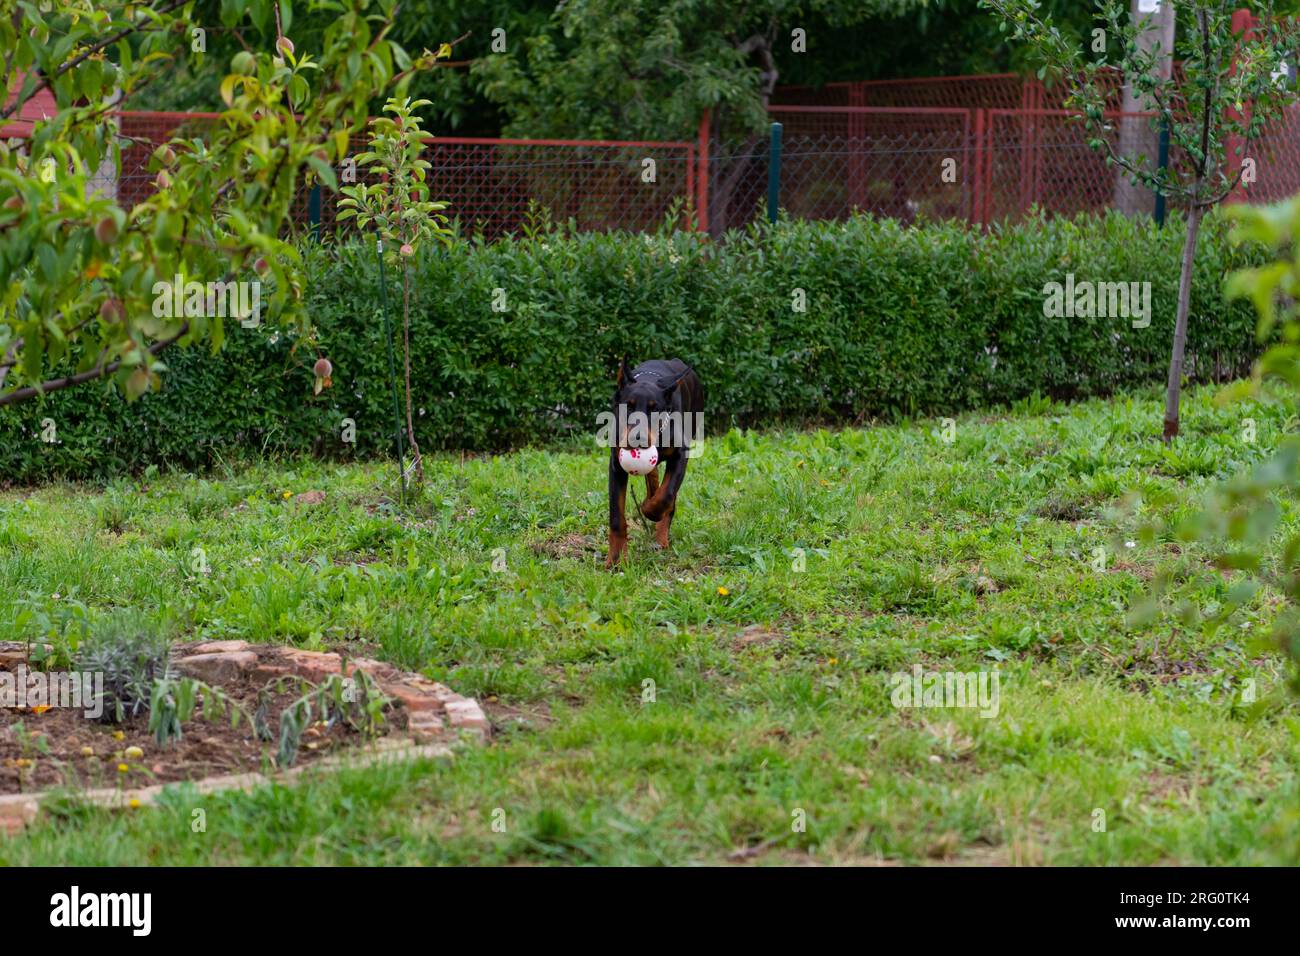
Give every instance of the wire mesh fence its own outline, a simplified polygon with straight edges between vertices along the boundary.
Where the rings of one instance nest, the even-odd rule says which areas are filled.
[[[695,192],[695,144],[680,142],[551,141],[436,138],[429,141],[426,157],[432,165],[430,176],[432,194],[450,204],[447,212],[489,239],[518,232],[533,209],[542,209],[554,221],[573,222],[580,230],[651,230],[660,225],[676,203],[685,204]]]
[[[1279,121],[1272,124],[1255,143],[1244,145],[1244,158],[1254,160],[1254,182],[1242,187],[1233,198],[1253,202],[1275,202],[1300,192],[1300,106],[1287,110]]]
[[[981,225],[1018,219],[1034,207],[1062,216],[1117,207],[1134,214],[1151,213],[1155,197],[1133,188],[1103,152],[1090,147],[1084,126],[1065,110],[1026,107],[785,105],[773,105],[771,115],[784,129],[779,181],[779,206],[794,218],[839,219],[858,211],[909,222],[921,219],[958,219]],[[766,135],[741,139],[670,142],[431,138],[426,146],[432,196],[449,202],[448,215],[487,240],[522,232],[531,215],[574,224],[578,229],[643,231],[658,228],[676,207],[686,210],[677,227],[706,226],[714,236],[764,215],[772,160]],[[95,184],[127,207],[147,197],[156,186],[148,161],[155,147],[172,139],[203,140],[221,120],[219,114],[123,112],[114,117],[122,147],[120,171],[106,163]],[[1300,190],[1300,110],[1297,106],[1242,151],[1254,164],[1254,177],[1233,198],[1271,202]],[[1154,157],[1158,144],[1148,115],[1111,113],[1107,137],[1119,153]],[[293,225],[336,229],[337,195],[302,182],[290,211]],[[991,77],[973,93],[947,81],[916,100],[955,102],[972,97],[1007,100],[1029,87],[1017,77]],[[904,81],[887,86],[867,84],[864,97],[904,99]],[[352,155],[363,151],[363,138],[352,140]]]
[[[1065,215],[1119,208],[1131,214],[1152,214],[1156,197],[1149,190],[1135,189],[1124,172],[1107,162],[1107,152],[1090,147],[1082,125],[1074,116],[1062,110],[989,110],[985,130],[980,178],[975,185],[978,207],[977,221],[988,223],[1020,218],[1036,206],[1051,214]],[[1147,114],[1108,114],[1104,137],[1116,154],[1143,158],[1153,165],[1158,153],[1158,139]]]
[[[860,108],[842,123],[843,132],[817,132],[832,128],[825,113],[817,113],[818,123],[800,122],[801,115],[781,111],[782,120],[794,119],[783,136],[779,182],[779,206],[794,218],[843,219],[856,210],[910,222],[921,216],[933,218],[974,218],[974,197],[969,188],[975,172],[975,142],[966,112],[936,110],[921,117],[902,111],[873,112]],[[772,159],[766,140],[753,139],[724,145],[711,152],[705,173],[709,184],[707,198],[710,229],[716,236],[761,214],[767,194]]]
[[[682,142],[525,140],[433,137],[427,142],[424,156],[431,164],[429,175],[432,196],[449,204],[447,216],[459,220],[463,229],[491,239],[521,231],[530,214],[547,216],[556,221],[573,221],[579,230],[644,230],[656,228],[676,205],[687,205],[696,192],[696,144]],[[122,148],[120,173],[106,166],[96,176],[93,185],[128,207],[148,197],[156,187],[149,161],[154,148],[173,139],[204,139],[220,120],[219,114],[125,112],[114,115]],[[337,196],[303,182],[290,209],[293,223],[333,230],[337,224]],[[354,165],[337,170],[341,183],[371,179],[366,169]],[[365,150],[364,137],[353,137],[349,151],[354,156]]]
[[[773,93],[773,106],[884,107],[918,109],[1057,109],[1063,106],[1066,90],[1061,86],[1049,86],[1034,77],[1008,73],[845,82],[832,82],[821,87],[791,86],[778,87]],[[1117,69],[1101,73],[1107,108],[1119,111],[1122,106],[1122,75]]]
[[[1084,127],[1069,113],[1058,110],[994,110],[873,108],[783,107],[771,111],[784,127],[780,164],[780,208],[795,218],[840,219],[858,211],[911,223],[919,219],[960,219],[981,225],[1020,218],[1036,207],[1050,214],[1070,215],[1118,207],[1135,214],[1153,212],[1154,194],[1134,189],[1118,168],[1108,163],[1106,154],[1090,147]],[[715,234],[763,214],[771,159],[764,143],[753,139],[737,147],[717,149],[709,162],[709,221]],[[1117,152],[1155,158],[1158,144],[1147,114],[1108,114],[1108,137]]]

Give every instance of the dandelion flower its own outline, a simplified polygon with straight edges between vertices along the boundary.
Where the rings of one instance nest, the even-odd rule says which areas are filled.
[[[137,746],[133,746],[125,749],[125,757],[128,759],[137,760],[143,758],[143,752],[141,748]]]
[[[728,588],[724,586],[719,586],[717,589],[717,595],[725,597],[730,593]]]
[[[120,763],[116,766],[119,773],[127,773],[129,770],[129,766],[125,763]]]

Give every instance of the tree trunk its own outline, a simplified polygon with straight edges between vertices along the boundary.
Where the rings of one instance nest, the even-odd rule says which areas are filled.
[[[758,136],[749,136],[734,154],[725,156],[722,151],[722,141],[720,135],[717,147],[711,149],[715,172],[723,168],[723,163],[729,163],[724,174],[713,178],[710,188],[710,234],[716,239],[722,236],[731,225],[730,208],[736,191],[744,179],[751,178],[757,166],[753,158],[761,140]]]
[[[1179,407],[1194,261],[1198,233],[1203,210],[1194,203],[1188,212],[1185,242],[1182,259],[1174,336],[1168,377],[1163,437],[1166,444],[1179,434]],[[1199,193],[1199,186],[1192,195]]]
[[[772,37],[754,34],[738,45],[737,48],[742,55],[757,54],[762,66],[760,76],[761,84],[760,97],[763,110],[767,109],[779,76],[771,48]],[[769,33],[774,35],[775,24],[769,24]]]
[[[767,131],[760,135],[749,136],[733,155],[723,154],[725,110],[715,106],[711,134],[710,154],[713,161],[713,168],[720,174],[712,177],[709,204],[710,235],[715,239],[721,237],[730,226],[729,207],[735,191],[743,179],[751,175],[755,166],[748,158],[766,137]],[[767,111],[779,77],[779,73],[773,56],[770,38],[756,33],[735,47],[745,56],[757,55],[761,63],[760,82],[760,101],[763,111]],[[776,29],[774,24],[769,27],[770,33]]]
[[[422,484],[424,479],[421,455],[414,431],[412,409],[409,332],[409,278],[410,268],[409,264],[404,264],[404,349],[405,371],[405,387],[408,436],[413,455],[413,467],[417,483]]]

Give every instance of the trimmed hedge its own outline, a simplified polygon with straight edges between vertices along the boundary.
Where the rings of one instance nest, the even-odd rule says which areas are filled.
[[[1176,216],[1164,228],[1116,215],[1030,221],[981,234],[954,223],[909,227],[864,217],[843,223],[793,222],[757,227],[716,244],[695,235],[560,234],[488,244],[469,242],[421,258],[413,284],[412,357],[418,436],[422,449],[490,450],[594,433],[596,413],[608,407],[617,358],[680,357],[694,365],[706,387],[708,428],[937,413],[1010,402],[1036,392],[1065,400],[1163,381],[1171,342],[1183,228]],[[311,396],[311,356],[291,356],[289,336],[231,326],[223,351],[169,349],[163,391],[129,404],[101,384],[71,389],[0,412],[0,479],[23,483],[56,477],[103,478],[156,463],[197,470],[240,450],[358,455],[388,454],[393,438],[374,245],[353,243],[305,251],[309,309],[335,370],[333,389]],[[1224,272],[1245,263],[1249,254],[1229,248],[1223,219],[1211,215],[1202,229],[1191,312],[1187,370],[1197,380],[1244,371],[1257,353],[1250,305],[1222,301]],[[1043,285],[1069,274],[1079,281],[1150,281],[1153,311],[1149,328],[1133,330],[1128,319],[1046,318]],[[401,285],[390,271],[389,292],[400,364]],[[60,444],[40,442],[40,421],[54,420]],[[345,417],[357,423],[354,449],[339,439]],[[798,288],[806,295],[806,312],[792,308]],[[506,312],[492,309],[504,293]]]

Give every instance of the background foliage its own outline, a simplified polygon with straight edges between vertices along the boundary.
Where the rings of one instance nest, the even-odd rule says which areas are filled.
[[[549,231],[489,244],[471,240],[419,254],[413,279],[411,343],[417,438],[425,449],[489,450],[593,435],[596,414],[608,406],[616,359],[678,356],[695,365],[706,387],[709,432],[735,424],[857,420],[984,407],[1034,395],[1077,398],[1158,382],[1165,372],[1177,287],[1181,230],[1114,215],[1101,218],[1034,220],[980,234],[955,223],[909,227],[863,217],[844,223],[788,222],[735,234],[718,244],[686,231],[652,236]],[[95,384],[57,393],[0,414],[0,476],[11,482],[100,477],[157,464],[199,469],[243,451],[314,452],[343,457],[385,454],[392,439],[374,245],[342,242],[304,248],[304,297],[322,349],[334,362],[334,387],[312,397],[311,352],[293,349],[294,331],[235,328],[220,353],[168,350],[163,392],[127,404]],[[1255,246],[1231,246],[1223,219],[1212,216],[1197,255],[1189,341],[1188,375],[1196,380],[1245,372],[1256,354],[1254,316],[1247,302],[1226,303],[1221,290],[1226,272],[1261,261]],[[1135,330],[1128,319],[1046,318],[1042,285],[1069,273],[1077,280],[1152,282],[1151,326]],[[56,425],[58,444],[41,442],[41,422],[48,418]],[[340,441],[345,417],[356,421],[355,447]],[[806,291],[807,312],[792,309],[796,288]],[[505,291],[506,312],[492,310],[497,289]]]
[[[220,349],[228,320],[250,318],[311,333],[301,310],[296,250],[281,236],[300,183],[309,178],[333,188],[337,176],[331,164],[346,159],[350,133],[364,125],[370,100],[389,91],[400,94],[412,77],[452,51],[449,43],[413,59],[384,35],[398,0],[303,0],[301,6],[333,17],[314,50],[298,50],[283,29],[293,19],[273,0],[225,0],[219,23],[260,43],[222,63],[221,118],[204,139],[177,137],[152,149],[147,163],[154,185],[147,197],[133,203],[95,184],[98,170],[121,171],[125,142],[104,119],[119,100],[167,77],[176,62],[201,57],[203,21],[183,0],[171,0],[155,9],[120,0],[52,0],[0,17],[0,86],[15,93],[0,111],[0,123],[48,94],[57,110],[32,125],[30,135],[0,142],[0,407],[90,380],[112,377],[130,398],[159,387],[161,350],[204,343]],[[262,301],[231,303],[210,284],[253,281],[257,275]],[[63,376],[46,375],[73,354],[77,361]],[[184,305],[165,294],[172,285],[185,287]],[[203,284],[212,296],[205,308]]]
[[[977,0],[816,0],[797,4],[779,0],[673,0],[669,2],[581,0],[557,6],[552,0],[404,0],[394,26],[393,39],[412,52],[468,34],[452,62],[415,78],[410,94],[435,102],[431,128],[442,134],[636,138],[693,136],[702,110],[724,105],[733,116],[761,124],[762,57],[739,50],[750,37],[761,37],[770,52],[779,84],[818,85],[833,81],[994,72],[1026,68],[1024,51],[1006,43],[993,16],[977,7]],[[167,84],[156,84],[130,100],[131,108],[204,111],[216,108],[221,64],[252,41],[244,33],[219,27],[221,0],[195,0],[196,20],[210,24],[208,61],[182,61]],[[1066,34],[1082,39],[1092,25],[1093,8],[1068,0],[1045,0],[1042,9]],[[304,48],[317,48],[331,15],[293,5],[293,35]],[[791,30],[806,30],[807,52],[791,50]],[[492,49],[496,30],[504,31],[505,52]]]

